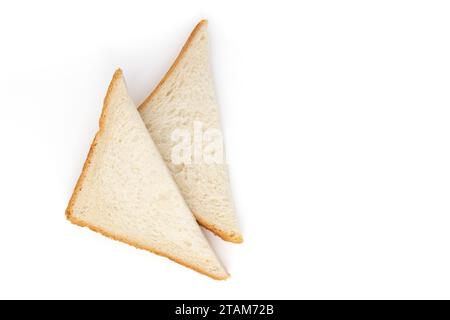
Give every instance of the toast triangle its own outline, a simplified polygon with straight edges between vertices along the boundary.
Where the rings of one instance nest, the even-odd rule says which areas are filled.
[[[147,130],[134,104],[128,94],[126,85],[121,70],[116,70],[105,98],[98,132],[95,137],[80,177],[66,211],[67,218],[74,224],[87,227],[109,237],[169,258],[183,265],[216,279],[226,279],[228,275],[217,258],[181,195]]]
[[[174,143],[171,138],[175,131],[189,132],[192,138],[195,134],[195,123],[201,123],[203,132],[210,130],[221,130],[219,115],[219,109],[215,96],[215,91],[210,68],[207,26],[207,20],[202,20],[194,29],[173,65],[161,81],[145,101],[140,105],[139,110],[144,122],[180,189],[187,203],[199,223],[225,240],[231,242],[240,243],[243,239],[237,220],[231,194],[228,172],[228,168],[225,162],[219,163],[176,163],[172,160]]]

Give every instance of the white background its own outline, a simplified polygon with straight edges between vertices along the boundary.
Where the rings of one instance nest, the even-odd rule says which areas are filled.
[[[9,1],[0,3],[0,135],[1,139],[0,178],[0,298],[350,298],[450,298],[450,4],[446,1],[124,1]],[[133,99],[140,104],[168,69],[195,24],[202,18],[209,19],[213,68],[221,110],[234,195],[245,238],[244,245],[229,244],[208,235],[232,277],[224,282],[215,281],[160,257],[108,239],[65,221],[64,211],[95,132],[104,94],[115,68],[123,68]]]

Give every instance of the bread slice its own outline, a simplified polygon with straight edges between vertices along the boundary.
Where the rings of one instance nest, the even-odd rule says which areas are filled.
[[[215,279],[224,279],[229,276],[218,260],[192,214],[183,199],[172,177],[160,155],[127,91],[122,73],[119,69],[114,75],[105,98],[98,132],[95,137],[80,177],[66,211],[67,218],[74,224],[87,227],[109,237],[169,258],[179,263]]]
[[[168,72],[150,95],[139,108],[142,118],[181,191],[187,203],[200,224],[213,232],[225,240],[237,243],[243,242],[242,236],[237,220],[231,194],[227,166],[225,162],[219,163],[194,162],[188,163],[175,163],[172,159],[172,152],[176,141],[172,141],[172,134],[178,130],[182,132],[189,132],[191,138],[195,136],[195,123],[200,123],[204,132],[215,130],[220,132],[220,127],[219,113],[209,61],[207,21],[203,20],[194,29],[176,60]]]

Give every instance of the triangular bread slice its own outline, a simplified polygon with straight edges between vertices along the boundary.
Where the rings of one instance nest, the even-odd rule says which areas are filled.
[[[225,240],[237,243],[242,242],[242,235],[237,220],[230,190],[228,168],[225,162],[219,163],[192,162],[176,163],[172,160],[172,152],[176,142],[172,141],[174,132],[189,132],[192,143],[195,138],[195,123],[201,124],[204,133],[212,130],[221,133],[218,105],[215,96],[215,91],[210,66],[207,27],[207,21],[203,20],[195,27],[176,60],[168,72],[154,90],[138,109],[150,133],[167,165],[171,171],[187,203],[200,224]]]
[[[224,279],[229,276],[218,260],[191,212],[185,202],[158,151],[127,91],[126,85],[121,70],[116,70],[105,98],[98,132],[95,137],[80,177],[66,211],[67,218],[74,224],[87,227],[109,237],[169,258],[183,265],[216,279]]]

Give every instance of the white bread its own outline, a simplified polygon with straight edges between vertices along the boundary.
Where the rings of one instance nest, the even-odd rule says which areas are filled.
[[[199,223],[225,240],[237,243],[242,242],[242,235],[239,228],[231,195],[227,166],[225,162],[219,164],[193,163],[176,164],[172,160],[172,151],[174,144],[171,138],[174,130],[182,130],[190,132],[193,137],[194,122],[201,122],[205,131],[211,129],[220,130],[219,111],[215,96],[215,91],[210,66],[207,27],[207,21],[203,20],[196,26],[173,65],[155,89],[139,108],[140,113],[150,133],[167,165],[171,171],[186,201]]]
[[[187,206],[147,130],[134,104],[128,94],[122,73],[119,69],[113,77],[106,96],[100,121],[100,127],[93,142],[82,172],[66,211],[67,218],[75,224],[88,227],[109,237],[169,258],[179,263],[215,279],[224,279],[229,276],[216,257],[194,217]]]

